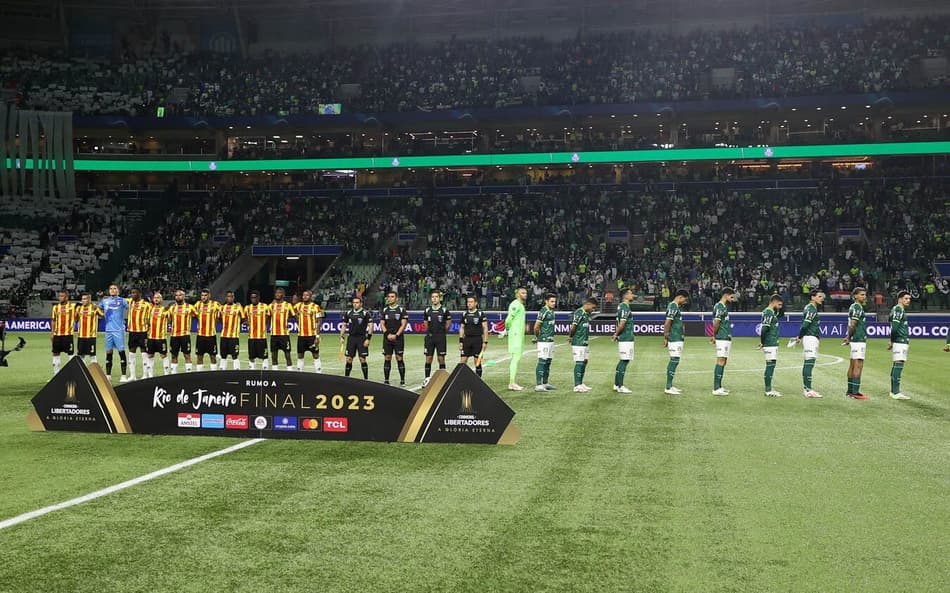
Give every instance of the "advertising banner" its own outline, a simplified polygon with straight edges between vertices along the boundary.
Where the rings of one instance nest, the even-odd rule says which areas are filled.
[[[96,432],[335,440],[515,444],[521,433],[511,422],[515,412],[468,367],[459,364],[451,374],[439,370],[421,394],[380,383],[335,375],[287,371],[216,371],[173,374],[112,386],[97,364],[87,366],[75,357],[32,399],[34,410],[26,419],[33,430],[62,430]]]

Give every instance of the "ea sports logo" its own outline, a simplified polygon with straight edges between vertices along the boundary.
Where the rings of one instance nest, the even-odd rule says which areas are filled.
[[[755,335],[760,336],[762,331],[762,325],[761,323],[757,323],[755,327]]]
[[[259,430],[263,430],[267,428],[268,424],[267,418],[263,416],[258,416],[254,418],[254,426]]]

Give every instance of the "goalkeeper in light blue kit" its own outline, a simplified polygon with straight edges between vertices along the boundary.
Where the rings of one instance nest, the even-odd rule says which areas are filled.
[[[106,345],[106,365],[105,372],[107,377],[111,382],[111,377],[113,365],[113,351],[118,350],[120,359],[121,373],[120,382],[127,382],[127,357],[125,341],[125,332],[126,328],[125,317],[129,307],[128,301],[119,296],[119,287],[112,283],[108,288],[109,296],[102,299],[98,306],[103,310],[105,317]]]

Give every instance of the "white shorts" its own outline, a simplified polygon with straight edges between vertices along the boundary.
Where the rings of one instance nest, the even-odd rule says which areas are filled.
[[[866,356],[866,342],[851,342],[850,345],[850,360],[864,360]]]
[[[554,342],[540,342],[540,340],[537,344],[537,354],[539,359],[549,359],[553,358],[554,348],[555,345]]]
[[[672,358],[680,358],[682,355],[684,346],[684,342],[680,341],[678,342],[669,342],[668,345],[669,356]]]
[[[771,346],[773,347],[763,347],[762,350],[764,354],[766,361],[773,361],[777,360],[778,347]]]
[[[730,354],[732,344],[731,340],[716,340],[715,343],[716,349],[716,353],[718,358],[728,358]]]
[[[588,360],[589,354],[589,346],[572,346],[572,353],[574,362],[583,362]]]
[[[619,360],[626,361],[631,361],[634,357],[634,347],[635,343],[631,341],[627,342],[618,342],[618,346]]]
[[[906,362],[908,357],[909,344],[897,343],[893,343],[892,348],[892,362]]]
[[[815,336],[803,336],[802,341],[805,359],[815,359],[818,357],[820,340]]]

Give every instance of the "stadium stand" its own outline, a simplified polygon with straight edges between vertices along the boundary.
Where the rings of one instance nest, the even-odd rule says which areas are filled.
[[[0,58],[0,77],[17,83],[20,105],[41,109],[70,110],[83,114],[150,115],[156,107],[168,105],[170,113],[182,115],[283,115],[315,112],[319,104],[335,101],[336,84],[359,85],[360,94],[347,100],[347,110],[370,112],[421,111],[456,108],[622,103],[872,92],[947,86],[945,75],[924,76],[916,66],[918,58],[947,53],[949,19],[940,17],[926,19],[890,19],[843,27],[815,26],[770,30],[697,31],[680,36],[645,32],[583,35],[563,42],[539,39],[455,40],[428,46],[404,42],[383,47],[337,48],[321,54],[266,55],[245,60],[222,54],[182,54],[130,57],[118,62],[53,54],[45,56],[12,52]],[[735,68],[734,83],[720,87],[709,82],[711,68]],[[187,99],[172,103],[173,93],[183,89]]]

